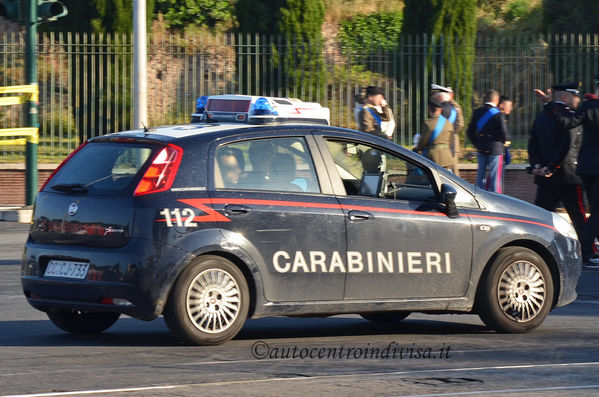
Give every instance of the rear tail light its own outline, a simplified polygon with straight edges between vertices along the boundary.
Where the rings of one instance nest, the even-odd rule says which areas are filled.
[[[50,181],[61,168],[79,151],[85,146],[86,146],[88,142],[86,141],[80,145],[63,160],[60,164],[50,175],[46,180],[42,186],[40,190],[40,191],[44,190],[44,189]]]
[[[183,149],[171,144],[167,144],[156,156],[135,189],[134,196],[137,196],[165,191],[171,188],[177,173],[178,169],[183,153]]]

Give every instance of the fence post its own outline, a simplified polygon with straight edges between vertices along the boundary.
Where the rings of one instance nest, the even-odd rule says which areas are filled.
[[[37,85],[37,1],[33,0],[27,0],[27,11],[26,32],[27,36],[26,41],[26,84],[31,85]],[[37,139],[28,138],[26,144],[26,206],[33,205],[38,187],[38,175],[37,164],[38,144]],[[27,127],[38,128],[38,95],[30,94],[27,109]]]

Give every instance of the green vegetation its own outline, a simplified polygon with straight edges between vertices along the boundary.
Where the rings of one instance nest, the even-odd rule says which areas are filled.
[[[325,15],[325,8],[322,0],[285,0],[280,10],[280,16],[276,26],[277,33],[286,38],[286,40],[294,46],[293,50],[281,56],[280,64],[287,79],[289,88],[295,92],[301,87],[303,91],[308,93],[307,98],[320,98],[320,92],[324,87],[324,61],[322,57],[322,48],[323,42],[321,30]]]
[[[599,18],[599,2],[595,0],[570,0],[566,2],[562,0],[543,0],[542,4],[543,8],[543,27],[545,31],[555,33],[569,33],[573,32],[584,33],[599,33],[599,24],[597,22]]]
[[[273,34],[277,23],[280,17],[280,9],[284,4],[285,0],[264,0],[260,1],[250,0],[237,0],[235,4],[235,13],[238,23],[239,31],[243,33]]]
[[[386,50],[391,49],[399,43],[402,28],[403,14],[401,11],[385,11],[368,14],[358,14],[341,22],[339,32],[337,37],[339,41],[343,51],[348,51],[352,53],[358,53],[364,50],[364,46],[376,45],[378,48]]]
[[[164,20],[169,28],[181,30],[189,26],[202,27],[200,26],[214,27],[218,24],[227,22],[233,19],[234,6],[231,1],[225,0],[205,0],[201,1],[193,0],[156,0],[156,10],[164,15]]]
[[[473,76],[474,47],[477,30],[477,0],[405,0],[404,19],[404,33],[433,33],[437,41],[443,36],[445,68],[445,83],[453,87],[456,94],[456,100],[462,105],[465,119],[469,119],[471,111],[471,103],[470,99],[472,94]]]

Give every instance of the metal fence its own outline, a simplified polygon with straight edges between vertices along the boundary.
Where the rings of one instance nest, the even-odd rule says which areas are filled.
[[[403,37],[396,47],[383,49],[373,44],[365,45],[359,54],[339,47],[334,39],[312,46],[321,58],[322,75],[316,84],[295,84],[281,65],[281,59],[306,50],[301,43],[289,42],[280,37],[239,34],[182,36],[153,34],[148,43],[148,113],[151,126],[188,122],[197,96],[228,93],[297,97],[303,100],[314,100],[331,109],[331,121],[333,125],[355,128],[353,117],[354,95],[365,85],[382,85],[397,119],[398,129],[396,140],[403,145],[410,145],[426,114],[426,99],[429,83],[451,84],[444,80],[445,61],[443,41],[427,35]],[[45,33],[39,35],[38,62],[40,92],[40,162],[58,162],[86,138],[132,128],[132,35],[114,35],[66,33]],[[545,88],[554,82],[582,80],[585,93],[593,91],[593,74],[599,71],[599,39],[597,35],[570,35],[533,36],[479,36],[474,47],[456,56],[475,55],[473,69],[473,92],[462,95],[474,108],[482,103],[482,94],[491,87],[514,99],[516,108],[508,121],[515,148],[524,149],[533,118],[541,107],[531,92],[536,87]],[[18,34],[0,35],[0,86],[24,84],[24,37]],[[0,112],[0,128],[17,126],[24,121],[22,111]],[[19,162],[23,156],[19,148],[0,145],[1,162]]]

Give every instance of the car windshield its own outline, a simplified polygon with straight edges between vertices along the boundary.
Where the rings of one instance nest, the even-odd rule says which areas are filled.
[[[56,191],[68,191],[74,193],[88,193],[102,195],[109,195],[128,194],[133,188],[132,184],[141,168],[145,165],[156,146],[152,145],[131,143],[120,143],[105,142],[103,143],[91,143],[85,146],[70,159],[57,173],[46,188]]]

